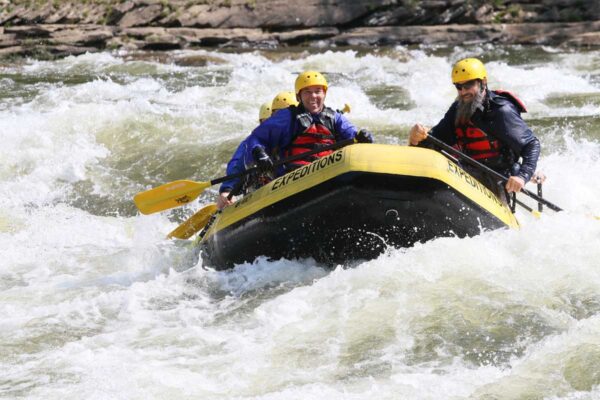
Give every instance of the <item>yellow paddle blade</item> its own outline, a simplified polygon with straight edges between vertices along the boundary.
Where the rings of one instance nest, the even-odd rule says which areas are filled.
[[[342,113],[350,113],[351,109],[350,105],[347,103],[345,103],[344,106],[343,110],[342,108]]]
[[[207,224],[211,217],[217,210],[216,204],[212,203],[198,211],[175,229],[168,234],[167,238],[188,239],[198,232]]]
[[[205,189],[211,186],[211,182],[197,182],[186,180],[178,180],[157,187],[144,192],[138,193],[134,198],[134,202],[139,210],[144,214],[149,214],[165,210],[186,204],[198,197]]]

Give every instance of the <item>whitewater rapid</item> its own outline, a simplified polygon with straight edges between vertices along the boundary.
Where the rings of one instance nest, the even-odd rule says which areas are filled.
[[[600,52],[549,48],[480,46],[465,48],[387,48],[367,52],[359,50],[293,50],[282,52],[181,51],[159,57],[155,54],[90,54],[53,61],[26,60],[0,63],[0,397],[38,399],[366,399],[600,399],[600,221],[600,141]],[[456,94],[448,79],[452,63],[460,57],[484,55],[492,87],[515,91],[530,109],[525,118],[543,144],[539,167],[548,177],[543,195],[566,211],[557,214],[547,209],[539,220],[518,209],[521,230],[499,230],[468,239],[444,238],[406,249],[391,249],[375,260],[328,270],[310,260],[259,260],[222,273],[204,267],[185,244],[164,238],[185,217],[215,199],[215,187],[190,206],[149,216],[138,215],[130,199],[140,191],[176,179],[208,180],[222,175],[231,152],[257,123],[259,106],[280,91],[292,89],[295,74],[308,68],[325,72],[330,82],[326,104],[339,109],[348,102],[351,122],[372,131],[379,143],[405,144],[409,127],[416,122],[434,126]]]

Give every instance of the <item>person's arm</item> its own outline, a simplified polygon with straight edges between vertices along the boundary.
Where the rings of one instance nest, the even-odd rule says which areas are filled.
[[[524,182],[528,182],[535,171],[540,153],[540,143],[531,130],[524,121],[515,107],[511,104],[506,104],[499,108],[494,117],[493,123],[494,129],[493,136],[511,148],[517,157],[522,157],[521,167],[516,176],[522,178]]]
[[[240,144],[234,153],[227,165],[226,171],[226,175],[230,175],[238,173],[244,171],[245,167],[243,161],[243,157],[246,150],[246,138]],[[237,185],[241,178],[239,177],[223,182],[219,189],[219,193],[225,192],[229,192]]]
[[[430,130],[429,134],[451,146],[455,145],[457,142],[457,137],[455,131],[455,122],[456,114],[457,102],[454,102],[445,114],[441,121]]]
[[[229,195],[232,190],[240,184],[242,177],[237,177],[224,182],[222,184],[219,189],[219,194],[216,201],[218,209],[221,209],[233,203],[232,199],[229,199]],[[244,153],[246,149],[246,139],[240,143],[227,165],[226,171],[226,175],[230,175],[242,172],[245,170],[243,159]]]
[[[243,158],[244,164],[247,167],[255,163],[253,152],[256,147],[262,147],[265,151],[270,156],[275,148],[284,148],[288,143],[291,137],[290,131],[291,117],[291,111],[288,109],[283,109],[276,112],[273,116],[266,120],[256,128],[252,132],[247,139],[247,143]]]
[[[541,151],[541,146],[539,141],[535,136],[534,139],[522,148],[521,155],[522,161],[520,170],[518,176],[521,176],[525,182],[529,181],[535,172],[537,166],[537,162]]]
[[[356,136],[358,129],[342,114],[337,111],[335,115],[334,126],[337,133],[337,137],[336,140],[339,141],[353,138]]]
[[[416,146],[429,147],[422,142],[427,136],[429,134],[451,146],[456,144],[455,123],[454,121],[456,113],[456,102],[452,104],[452,105],[439,123],[428,131],[423,125],[416,123],[411,129],[409,133],[409,144],[412,146]]]

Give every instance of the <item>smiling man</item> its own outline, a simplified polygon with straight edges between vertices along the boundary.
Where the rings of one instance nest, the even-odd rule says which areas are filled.
[[[534,173],[540,153],[540,145],[539,141],[521,117],[521,112],[527,112],[522,102],[509,92],[497,90],[491,92],[487,86],[487,72],[482,62],[475,58],[467,58],[457,62],[452,69],[452,81],[457,91],[457,98],[440,122],[428,132],[424,126],[417,124],[412,127],[409,134],[409,144],[415,146],[420,144],[429,134],[452,146],[456,146],[467,155],[509,178],[504,188],[508,193],[519,192]],[[500,194],[498,183],[487,176],[482,176],[476,169],[468,171],[496,193]]]
[[[307,71],[299,74],[295,82],[295,92],[299,105],[286,108],[280,110],[253,131],[247,139],[247,148],[245,156],[246,167],[255,164],[262,171],[271,171],[273,167],[273,158],[285,158],[327,146],[336,142],[356,137],[358,142],[369,143],[373,141],[371,134],[365,130],[358,132],[354,125],[341,113],[325,106],[325,100],[329,84],[321,73],[314,71]],[[302,160],[298,160],[283,166],[276,171],[276,177],[309,163],[332,152],[332,150],[321,152]]]

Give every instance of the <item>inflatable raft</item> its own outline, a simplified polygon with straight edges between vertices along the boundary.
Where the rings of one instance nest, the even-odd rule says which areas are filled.
[[[198,242],[205,265],[222,270],[264,255],[271,259],[288,258],[313,258],[319,262],[333,264],[378,257],[388,246],[406,247],[435,238],[452,236],[463,237],[476,235],[484,231],[506,227],[517,228],[518,223],[510,209],[482,184],[462,169],[457,163],[438,152],[424,148],[376,144],[355,144],[336,151],[330,155],[276,179],[223,210],[201,234]]]

